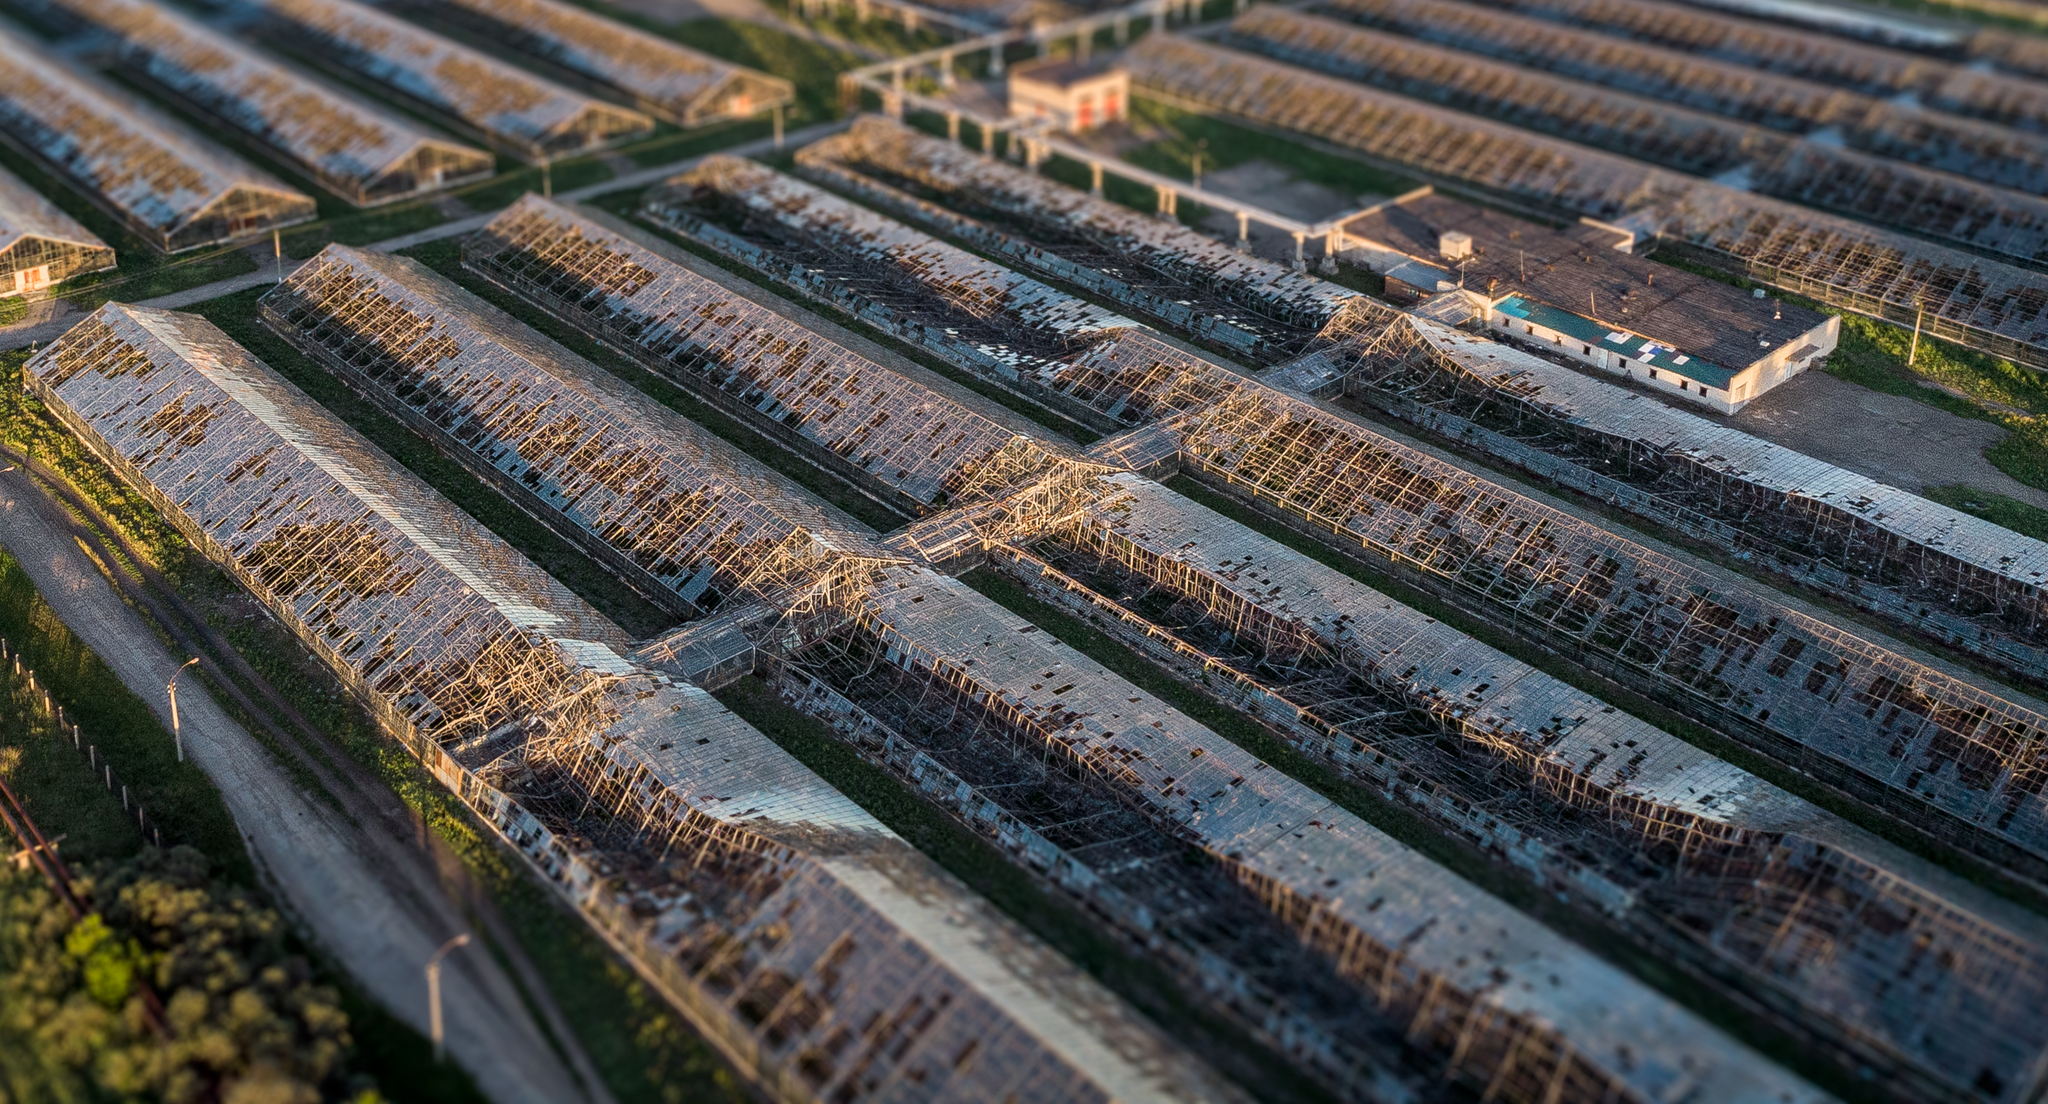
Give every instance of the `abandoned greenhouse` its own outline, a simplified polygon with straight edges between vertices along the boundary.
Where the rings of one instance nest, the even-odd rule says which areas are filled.
[[[419,7],[429,17],[451,19],[503,40],[507,44],[579,77],[617,91],[639,109],[687,129],[726,119],[743,119],[792,104],[795,90],[788,80],[731,63],[559,0],[443,0]]]
[[[491,144],[530,163],[540,164],[645,137],[652,132],[654,121],[639,112],[584,95],[355,0],[259,0],[272,22],[270,38],[284,48],[307,52],[434,111]]]
[[[115,268],[115,252],[99,238],[13,174],[0,167],[0,297],[36,295],[76,275]]]
[[[53,57],[48,47],[0,26],[0,125],[17,145],[77,183],[86,194],[157,250],[173,253],[255,237],[317,216],[315,199],[289,187],[173,121]]]
[[[109,304],[30,363],[28,380],[57,416],[289,627],[433,773],[512,846],[736,1063],[794,1100],[891,1100],[904,1084],[946,1100],[1236,1102],[1237,1095],[1076,968],[1025,933],[700,689],[651,672],[625,658],[620,630],[210,325],[197,317]]]
[[[487,177],[496,170],[490,153],[441,138],[391,112],[371,106],[349,94],[300,75],[296,70],[186,15],[146,0],[47,0],[116,37],[118,55],[138,74],[195,108],[255,137],[298,165],[336,195],[359,207],[388,202]]]

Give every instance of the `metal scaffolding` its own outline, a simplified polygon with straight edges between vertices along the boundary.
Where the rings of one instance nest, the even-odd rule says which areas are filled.
[[[116,53],[131,69],[189,104],[278,150],[335,194],[360,207],[389,202],[488,177],[496,170],[491,154],[435,136],[416,125],[306,77],[254,49],[191,18],[147,0],[47,0],[56,7],[111,34],[117,41]]]
[[[332,244],[262,299],[261,315],[272,329],[537,515],[559,520],[566,535],[663,604],[685,614],[714,610],[739,597],[794,609],[863,581],[874,560],[891,559],[855,522],[801,494],[793,485],[717,438],[410,259]]]
[[[1186,355],[1087,357],[1054,382],[1070,397],[1133,425],[1164,419],[1183,465],[1425,576],[1443,579],[1468,600],[1647,688],[1711,711],[1770,751],[1922,826],[2022,869],[2040,869],[2048,841],[2048,718],[2018,702],[1798,612],[1749,583],[1683,563],[1407,446],[1307,399]],[[1934,809],[1954,819],[1928,820]]]
[[[641,669],[622,656],[619,630],[198,317],[108,305],[31,362],[27,377],[55,414],[300,637],[432,772],[524,855],[740,1066],[782,1100],[855,1101],[891,1099],[1145,1101],[1237,1100],[1237,1096],[1073,966],[1059,959],[702,691]]]
[[[340,66],[375,84],[440,113],[496,147],[536,165],[648,136],[655,124],[647,115],[586,96],[354,0],[257,0],[272,23],[272,39],[322,62]]]
[[[1962,651],[1968,651],[2036,681],[2048,681],[2048,544],[1672,407],[1532,354],[1423,319],[1386,314],[1371,319],[1361,314],[1319,359],[1343,376],[1345,386],[1366,400],[1649,518],[1762,557],[1757,562]]]
[[[173,253],[260,235],[316,216],[316,202],[124,95],[89,78],[52,56],[49,48],[0,25],[0,127],[14,143],[74,180],[93,200],[158,250]]]
[[[726,119],[741,119],[792,104],[795,97],[793,85],[787,80],[728,62],[558,0],[450,0],[416,6],[423,15],[453,19],[504,40],[506,44],[575,74],[578,78],[615,90],[641,110],[682,127],[695,127]]]
[[[1231,246],[1172,221],[1146,217],[1138,212],[878,116],[864,116],[848,131],[808,146],[797,154],[797,169],[875,205],[1017,264],[1106,296],[1121,305],[1260,360],[1275,360],[1297,351],[1355,293]]]
[[[2014,179],[2039,192],[2048,181],[2042,151],[1981,137],[1972,157],[1942,160],[1941,167],[1968,175],[1950,175],[1821,142],[1798,140],[1779,131],[1358,26],[1267,4],[1233,20],[1226,41],[1288,62],[1699,176],[1741,181],[1749,190],[2036,263],[2048,261],[2048,200],[1979,182]],[[1922,139],[1933,138],[1934,126],[1922,121],[1917,128]],[[1928,140],[1919,147],[1931,153],[1939,148]]]
[[[1663,1098],[1682,1077],[1698,1100],[1815,1095],[1611,967],[1512,910],[952,579],[923,568],[900,568],[851,610],[857,629],[785,660],[795,697],[836,696],[835,712],[919,750],[1083,868],[1070,879],[1103,878],[1153,916],[1159,935],[1207,952],[1213,974],[1301,944],[1335,961],[1323,970],[1252,971],[1256,988],[1279,982],[1297,1012],[1327,1025],[1338,1062],[1369,1063],[1376,1052],[1328,1012],[1316,989],[1338,978],[1355,988],[1349,1007],[1365,1004],[1394,1026],[1393,1038],[1430,1054],[1440,1075],[1500,1099],[1527,1102]],[[1217,871],[1263,905],[1265,916],[1228,907],[1232,895],[1177,856],[1188,845],[1207,853]],[[1019,785],[1044,788],[1039,809],[1013,795]],[[1516,993],[1512,1006],[1488,995]],[[1270,932],[1273,917],[1293,931]]]
[[[1531,202],[1617,222],[1676,251],[1689,251],[1787,290],[1861,313],[1911,323],[1923,310],[1928,327],[1948,339],[2038,366],[2048,366],[2048,295],[2037,275],[1995,261],[1445,109],[1439,108],[1191,39],[1152,34],[1122,55],[1136,82],[1154,94],[1318,137],[1412,169]],[[1993,233],[1984,246],[1998,249],[2004,238]]]
[[[1316,9],[1324,14],[1524,66],[1552,72],[1793,133],[1839,138],[1855,149],[2038,195],[2048,188],[2048,137],[1991,123],[1965,119],[1797,77],[1775,75],[1750,65],[1566,27],[1545,20],[1476,7],[1461,0],[1326,0]]]
[[[1071,460],[1072,452],[1006,412],[900,360],[850,349],[753,299],[739,284],[713,277],[714,269],[595,212],[528,195],[464,245],[466,265],[623,351],[778,439],[792,442],[806,456],[916,514],[971,500]]]
[[[112,248],[10,172],[0,169],[0,296],[36,294],[75,275],[111,269],[117,263]]]
[[[1257,688],[1242,706],[1315,755],[1563,892],[1621,918],[1642,938],[1711,974],[1732,969],[1795,1031],[1824,1034],[1851,1051],[1851,1062],[1901,1066],[1950,1094],[2023,1102],[2048,1070],[2048,1029],[2013,1013],[2048,998],[2048,924],[1920,862],[1820,809],[1273,541],[1135,475],[1118,475],[1008,568],[1055,602],[1084,615],[1106,613],[1129,639],[1191,683]],[[1452,734],[1466,750],[1447,753],[1435,734]],[[1402,731],[1404,717],[1429,719]]]

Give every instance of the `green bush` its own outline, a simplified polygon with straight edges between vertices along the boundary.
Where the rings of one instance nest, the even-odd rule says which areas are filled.
[[[16,870],[0,881],[0,1041],[9,1096],[24,1100],[98,1094],[178,1103],[203,1101],[231,1104],[307,1104],[351,1094],[362,1104],[379,1099],[372,1088],[347,1080],[348,1022],[334,990],[314,983],[309,965],[287,950],[284,920],[245,891],[211,881],[207,857],[182,846],[165,852],[152,847],[127,860],[104,863],[77,880],[76,889],[94,910],[78,918],[33,873]],[[161,999],[163,1035],[159,1036],[146,1019],[144,983]]]

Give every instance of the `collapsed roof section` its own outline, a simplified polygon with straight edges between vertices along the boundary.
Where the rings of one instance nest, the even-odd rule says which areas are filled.
[[[280,151],[337,195],[360,207],[392,201],[492,175],[496,166],[490,153],[437,137],[391,113],[373,107],[315,81],[192,18],[146,0],[50,0],[54,5],[115,35],[120,56],[148,78],[205,111]]]
[[[794,88],[790,81],[702,54],[669,39],[634,28],[558,0],[450,0],[430,5],[432,14],[471,22],[505,39],[508,44],[589,80],[615,89],[641,110],[683,127],[694,127],[724,119],[740,119],[794,102]]]
[[[1146,820],[1200,848],[1334,960],[1337,973],[1359,983],[1396,1022],[1412,1025],[1408,1038],[1435,1048],[1459,1039],[1446,1077],[1496,1083],[1507,1098],[1661,1099],[1683,1080],[1698,1101],[1819,1100],[1823,1096],[1616,969],[1483,892],[949,577],[921,568],[898,568],[855,611],[858,626],[924,695],[1066,765],[1120,793]]]
[[[1848,88],[1876,97],[1911,96],[1941,110],[2038,131],[2048,130],[2048,88],[2020,78],[1824,34],[1815,34],[1782,24],[1660,0],[1510,0],[1503,6],[1536,17],[1733,62],[1758,70],[1791,75]],[[1996,39],[2014,43],[2027,41],[2028,36],[1990,33]]]
[[[30,363],[29,380],[61,418],[301,637],[444,782],[524,853],[740,1064],[795,1099],[882,1100],[906,1080],[931,1099],[1230,1100],[1235,1095],[1084,975],[1021,931],[701,690],[637,668],[617,653],[618,632],[524,559],[201,319],[109,304]]]
[[[1526,465],[1533,450],[1579,469],[1591,493],[1684,530],[1712,529],[1711,538],[1797,565],[1803,582],[2001,665],[2048,679],[2048,544],[1932,501],[1691,414],[1508,345],[1488,341],[1427,319],[1381,317],[1331,334],[1350,380],[1401,394],[1432,412],[1424,417],[1453,418],[1503,429],[1515,443],[1483,431],[1457,435]]]
[[[291,29],[282,40],[352,70],[371,81],[440,112],[499,148],[536,165],[646,136],[655,126],[647,116],[573,91],[354,0],[257,0],[265,11]],[[311,43],[285,37],[293,32],[311,37]]]
[[[1026,264],[1043,252],[1001,234],[980,233],[946,208],[955,208],[1056,244],[1060,253],[1073,260],[1077,247],[1127,280],[1135,279],[1134,266],[1220,293],[1234,304],[1294,327],[1320,327],[1357,293],[1231,246],[1175,222],[1154,218],[1001,161],[977,155],[961,147],[880,116],[864,116],[848,131],[817,142],[798,152],[799,169],[844,184],[908,217],[939,224],[947,232],[967,231],[977,245],[995,244],[1011,259]],[[946,207],[919,203],[892,189],[880,191],[857,172],[943,197]],[[1143,299],[1153,314],[1164,317],[1172,304]],[[1199,330],[1202,318],[1168,317],[1167,321]],[[1257,332],[1265,327],[1246,319],[1237,323]]]
[[[806,454],[918,513],[977,497],[1072,460],[1071,450],[1020,427],[1017,419],[905,364],[889,363],[832,340],[752,299],[738,283],[718,279],[710,267],[598,213],[528,194],[464,245],[466,264],[577,326],[588,327],[650,368],[698,391],[748,422],[799,442]]]
[[[1451,0],[1326,0],[1317,9],[1328,15],[1482,55],[1827,141],[1831,138],[1863,151],[2035,194],[2048,188],[2048,139],[2002,126],[1925,110],[1918,102],[1901,103],[1795,77],[1761,73],[1753,66],[1628,41]]]
[[[2039,366],[2048,366],[2048,295],[2037,275],[1998,262],[1465,114],[1443,109],[1192,39],[1150,34],[1122,56],[1135,81],[1158,94],[1310,135],[1474,186],[1607,220],[1723,255],[1762,281],[1858,312],[1911,321],[1923,305],[1927,324],[1942,336]],[[2006,238],[1984,222],[1985,248],[2002,249]]]
[[[683,612],[711,610],[738,596],[795,607],[804,595],[857,582],[864,562],[890,557],[858,526],[689,421],[410,259],[332,244],[262,299],[263,320],[289,341],[472,467],[510,496],[566,523],[567,535]]]
[[[113,268],[116,262],[112,248],[19,178],[0,167],[0,296],[39,290],[76,275]]]
[[[1171,631],[1195,647],[1223,649],[1228,666],[1327,727],[1295,741],[1358,778],[1597,905],[1662,926],[1682,954],[1694,940],[1808,1017],[1830,1018],[1835,1037],[1877,1046],[1955,1092],[2000,1085],[1987,1099],[2026,1100],[2048,1063],[2048,1025],[2015,1023],[2006,1011],[2048,999],[2048,925],[1802,800],[1148,480],[1126,474],[1107,478],[1108,489],[1034,548],[1094,577],[1109,569],[1115,606],[1143,632]],[[1419,737],[1376,732],[1369,716],[1404,709],[1427,714],[1437,729]],[[1461,757],[1438,752],[1444,734],[1472,746]],[[1132,607],[1166,611],[1144,620]]]
[[[168,119],[54,59],[45,45],[29,41],[11,28],[0,26],[0,126],[22,147],[73,179],[95,202],[123,221],[145,241],[166,254],[255,236],[316,217],[316,202]]]
[[[1128,423],[1169,417],[1181,459],[1211,479],[1244,488],[1336,535],[1450,582],[1534,631],[1578,643],[1660,689],[1741,719],[1788,742],[1810,771],[1824,757],[1836,781],[1890,804],[1902,801],[1949,814],[1953,822],[1923,827],[1959,840],[1993,839],[1986,853],[2021,869],[2039,867],[2048,847],[2048,719],[2022,704],[1792,609],[1749,583],[1683,563],[1379,434],[1361,423],[1290,392],[1192,359],[1176,364],[1154,357],[1099,357],[1078,365],[1059,380],[1072,396],[1104,410],[1121,408]]]
[[[1820,141],[1807,141],[1751,124],[1350,24],[1269,5],[1249,10],[1230,24],[1230,43],[1324,73],[1370,84],[1698,176],[1741,182],[1747,189],[2036,264],[2048,263],[2048,200],[2009,189],[2048,190],[2048,152],[2017,135],[1957,121],[1935,170]],[[1903,144],[1933,157],[1944,143],[1923,120],[1918,135]],[[1849,145],[1869,147],[1851,133]]]

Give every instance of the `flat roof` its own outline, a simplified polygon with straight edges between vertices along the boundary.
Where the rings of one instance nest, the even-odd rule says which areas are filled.
[[[1644,341],[1607,344],[1610,333],[1634,334],[1695,362],[1673,369],[1715,386],[1827,322],[1820,313],[1771,299],[1760,299],[1731,285],[1614,249],[1618,234],[1589,225],[1560,230],[1431,193],[1379,208],[1346,224],[1344,233],[1369,240],[1430,265],[1463,271],[1464,287],[1496,300],[1506,297],[1519,301],[1507,314],[1539,305],[1555,309],[1539,322],[1593,344],[1643,353]],[[1473,253],[1460,261],[1446,261],[1439,252],[1439,235],[1454,230],[1471,235]],[[1721,370],[1691,375],[1700,360]],[[1652,366],[1669,367],[1675,356]]]

